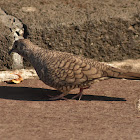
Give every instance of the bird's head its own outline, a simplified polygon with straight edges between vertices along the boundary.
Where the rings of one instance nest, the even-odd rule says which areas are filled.
[[[16,41],[15,41],[12,48],[9,52],[9,56],[12,52],[16,52],[20,54],[20,52],[21,52],[26,48],[26,44],[24,40],[25,39],[20,39]]]

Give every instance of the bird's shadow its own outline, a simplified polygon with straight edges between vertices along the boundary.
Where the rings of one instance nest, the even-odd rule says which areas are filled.
[[[51,96],[55,96],[61,94],[59,91],[55,90],[39,88],[23,87],[17,87],[5,86],[1,86],[0,89],[0,98],[6,99],[17,100],[34,101],[49,101],[48,99],[50,98],[49,95]],[[89,95],[83,95],[81,100],[86,101],[96,101],[94,100],[101,101],[127,101],[123,98],[109,97],[105,96]],[[65,96],[69,99],[70,99],[76,94],[68,94],[70,95]]]

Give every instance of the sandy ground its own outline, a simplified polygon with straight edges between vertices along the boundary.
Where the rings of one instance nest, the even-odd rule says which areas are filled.
[[[8,84],[4,82],[0,82],[0,139],[3,140],[42,140],[108,140],[140,140],[140,113],[138,109],[138,101],[140,98],[140,81],[123,80],[115,79],[111,79],[97,83],[91,86],[91,89],[85,90],[84,95],[81,101],[75,100],[66,100],[48,101],[48,95],[55,95],[60,93],[56,91],[45,85],[39,80],[30,80],[25,80],[21,83],[16,85],[14,84]],[[77,89],[72,91],[68,97],[70,99],[78,91]]]

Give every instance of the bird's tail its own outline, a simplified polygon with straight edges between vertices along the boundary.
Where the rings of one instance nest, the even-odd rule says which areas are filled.
[[[122,78],[127,79],[136,80],[140,80],[140,73],[131,72],[127,72],[127,71],[112,67],[108,67],[108,69],[105,69],[107,70],[103,73],[109,77],[117,78],[122,79]]]

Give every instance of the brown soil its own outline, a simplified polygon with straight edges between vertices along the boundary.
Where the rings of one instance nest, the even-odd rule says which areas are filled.
[[[57,91],[45,85],[39,80],[25,80],[19,84],[8,84],[4,82],[0,83],[0,139],[3,140],[56,140],[140,140],[140,113],[137,108],[137,102],[140,97],[140,82],[138,81],[111,79],[97,83],[95,83],[91,88],[84,91],[84,95],[81,101],[75,100],[66,100],[48,101],[48,95],[54,95],[59,94]],[[70,92],[72,93],[67,97],[70,98],[79,91],[77,89]]]
[[[8,14],[14,16],[20,20],[24,24],[25,32],[24,37],[29,38],[33,42],[44,48],[57,50],[69,52],[76,54],[80,54],[85,56],[91,58],[101,61],[110,61],[130,59],[135,59],[140,58],[140,19],[139,10],[140,4],[139,0],[124,0],[126,1],[118,0],[93,0],[52,0],[22,0],[24,1],[16,0],[0,0],[0,7]],[[11,65],[12,61],[11,57],[7,55],[8,49],[12,42],[10,30],[6,27],[0,23],[0,33],[1,31],[0,40],[0,59],[0,70],[11,69]],[[28,7],[34,8],[32,12],[28,11]],[[25,61],[24,61],[26,67],[31,65]]]

